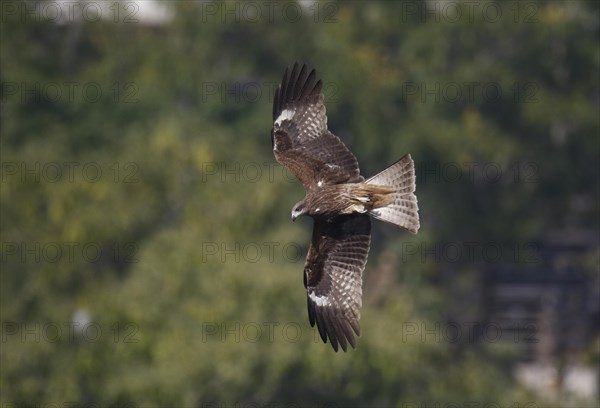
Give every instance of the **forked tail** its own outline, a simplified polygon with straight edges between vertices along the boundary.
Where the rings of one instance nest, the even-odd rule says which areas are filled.
[[[420,227],[419,219],[417,199],[414,193],[415,189],[415,176],[414,163],[409,153],[398,161],[376,175],[365,181],[366,184],[387,186],[392,188],[396,191],[393,193],[394,201],[386,206],[370,210],[369,214],[375,218],[398,226],[408,230],[415,235]]]

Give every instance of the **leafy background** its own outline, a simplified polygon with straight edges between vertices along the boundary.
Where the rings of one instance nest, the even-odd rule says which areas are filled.
[[[73,6],[74,18],[54,19],[48,2],[12,2],[2,3],[1,49],[2,259],[1,302],[2,334],[0,391],[3,404],[22,406],[70,402],[98,406],[412,406],[476,402],[483,406],[579,406],[597,403],[558,393],[537,394],[516,382],[513,373],[520,345],[509,341],[472,341],[464,324],[481,318],[480,280],[491,262],[489,258],[449,255],[446,244],[524,248],[550,231],[583,228],[598,232],[600,63],[598,3],[592,1],[504,2],[286,2],[278,3],[154,2],[169,18],[150,21],[142,14],[149,2],[94,2],[103,18],[81,13],[85,2]],[[321,342],[307,320],[302,268],[311,228],[310,220],[290,224],[289,209],[304,195],[301,186],[273,160],[270,143],[272,92],[285,67],[296,61],[309,62],[324,80],[329,126],[357,154],[363,174],[371,176],[409,151],[416,162],[421,229],[417,237],[376,222],[365,278],[361,336],[357,350],[337,354]],[[598,271],[598,241],[576,266],[593,277]],[[537,267],[520,256],[493,259],[493,266]],[[448,341],[447,321],[458,321],[463,330],[457,341]],[[580,360],[593,367],[598,361],[597,340]]]

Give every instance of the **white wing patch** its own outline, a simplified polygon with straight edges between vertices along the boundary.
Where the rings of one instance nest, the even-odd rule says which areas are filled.
[[[281,126],[282,121],[291,119],[294,115],[294,110],[288,109],[284,109],[277,118],[274,123],[279,126],[280,124]]]
[[[318,306],[329,306],[330,304],[327,297],[325,296],[320,296],[316,295],[314,291],[310,291],[308,295],[311,300]]]

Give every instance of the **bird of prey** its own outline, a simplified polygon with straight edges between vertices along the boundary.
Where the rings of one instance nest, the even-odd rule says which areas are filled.
[[[416,234],[420,226],[415,188],[415,174],[413,160],[409,154],[376,175],[366,180],[360,174],[357,160],[340,139],[328,130],[321,80],[316,81],[316,72],[295,63],[292,69],[286,68],[283,78],[274,95],[273,111],[272,148],[277,161],[292,171],[303,185],[306,192],[305,197],[292,208],[292,221],[303,214],[314,219],[312,236],[304,268],[304,285],[307,291],[308,316],[312,327],[316,323],[321,339],[326,343],[328,338],[336,353],[339,345],[346,352],[348,344],[356,348],[355,334],[360,337],[360,309],[362,305],[362,274],[366,264],[370,245],[371,217],[396,225]]]

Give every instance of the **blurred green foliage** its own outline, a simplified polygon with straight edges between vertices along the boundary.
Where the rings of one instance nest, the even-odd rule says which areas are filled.
[[[159,3],[171,11],[171,21],[151,24],[124,21],[130,2],[103,4],[106,19],[57,23],[22,11],[37,2],[5,2],[1,30],[2,265],[2,308],[1,391],[3,403],[34,405],[68,401],[101,406],[184,406],[291,403],[313,406],[399,406],[403,404],[493,402],[503,406],[524,406],[535,399],[513,381],[514,344],[445,340],[439,327],[453,312],[473,321],[481,304],[472,300],[485,265],[463,257],[456,262],[402,255],[408,245],[466,241],[527,244],[552,228],[598,226],[599,100],[599,4],[591,1],[545,2],[451,2],[463,12],[460,19],[436,2],[304,2],[298,18],[280,12],[291,2],[277,3],[272,18],[262,2],[259,17],[241,3],[183,2]],[[270,142],[272,92],[285,67],[298,60],[316,67],[325,84],[329,126],[356,153],[364,175],[371,175],[410,151],[417,164],[417,192],[422,220],[417,237],[376,222],[365,282],[361,337],[357,350],[337,354],[319,340],[307,320],[302,268],[311,222],[289,223],[289,210],[303,195],[302,188],[273,159]],[[466,12],[474,3],[478,10],[502,10],[496,19]],[[413,326],[430,330],[428,335],[406,336]],[[453,298],[458,291],[467,294],[462,303]],[[222,13],[225,6],[239,13]]]

